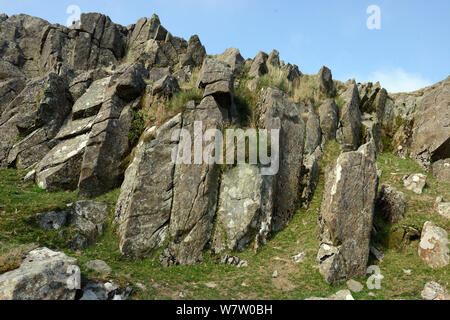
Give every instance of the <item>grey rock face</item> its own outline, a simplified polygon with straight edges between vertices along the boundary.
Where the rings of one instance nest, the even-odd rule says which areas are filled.
[[[281,192],[276,192],[276,196],[274,202],[274,213],[272,221],[272,231],[278,231],[284,228],[290,221],[298,206],[299,184],[301,173],[301,166],[303,155],[302,145],[304,145],[305,129],[305,125],[297,108],[281,90],[268,88],[262,90],[257,106],[257,111],[258,127],[266,130],[276,129],[280,129],[279,146],[279,170],[274,178],[276,187],[275,190],[284,190]]]
[[[377,200],[377,207],[383,218],[387,221],[391,223],[396,223],[405,217],[407,206],[406,198],[403,192],[398,191],[397,189],[386,184],[383,184],[380,188],[380,192],[379,197]]]
[[[266,63],[268,59],[268,55],[260,50],[256,56],[253,61],[249,72],[249,76],[252,77],[258,78],[267,73],[268,73],[268,69]]]
[[[18,269],[0,275],[0,300],[74,300],[77,289],[80,289],[80,270],[77,264],[77,260],[69,257],[62,253],[53,251],[46,248],[40,248],[32,251],[28,254]]]
[[[333,83],[332,74],[330,69],[324,66],[318,72],[319,87],[321,91],[331,98],[335,96],[336,90]]]
[[[161,257],[162,264],[166,266],[181,264],[188,265],[199,263],[203,260],[202,251],[210,239],[216,210],[219,184],[219,169],[217,164],[211,164],[203,162],[202,164],[176,164],[173,182],[173,203],[169,229],[170,235],[172,239]],[[215,129],[222,130],[224,118],[223,111],[211,96],[203,99],[199,106],[188,105],[183,117],[183,128],[190,132],[191,136],[194,136],[194,121],[202,121],[203,134],[207,129]],[[204,147],[208,144],[203,141]]]
[[[39,161],[52,147],[52,140],[56,135],[65,118],[70,111],[71,107],[64,81],[57,74],[51,73],[46,76],[30,80],[24,89],[6,108],[0,118],[0,133],[1,137],[0,146],[0,166],[6,167],[16,165],[22,169],[26,169]]]
[[[319,173],[320,173],[318,161],[318,155],[315,153],[310,155],[306,155],[304,158],[303,165],[301,170],[302,174],[300,182],[300,189],[301,193],[300,197],[300,201],[303,208],[307,208],[313,196],[317,186],[319,179]]]
[[[443,159],[450,158],[450,127],[449,123],[450,115],[450,76],[445,80],[430,87],[423,89],[423,94],[418,98],[416,94],[411,96],[412,102],[415,107],[413,115],[399,128],[394,137],[395,154],[402,157],[409,156],[421,164],[424,169],[428,170],[433,162]]]
[[[217,254],[225,250],[234,250],[241,251],[252,245],[254,249],[265,243],[270,231],[273,208],[273,178],[270,176],[261,176],[258,167],[254,165],[242,164],[225,172],[222,177],[221,183],[215,230],[212,246],[214,253]]]
[[[116,214],[119,224],[120,248],[123,255],[130,258],[147,256],[162,245],[168,230],[168,225],[172,208],[173,192],[173,183],[175,164],[171,160],[172,149],[177,145],[178,141],[170,141],[176,129],[181,129],[181,115],[179,114],[158,129],[153,127],[146,130],[136,149],[133,161],[126,171],[119,199],[116,206]]]
[[[419,246],[418,252],[421,259],[432,268],[442,268],[448,265],[450,261],[450,253],[448,245],[448,236],[447,232],[443,229],[437,226],[433,222],[427,221],[424,225]]]
[[[132,292],[132,288],[127,286],[126,288],[120,288],[118,285],[111,281],[106,283],[95,281],[90,281],[85,285],[83,286],[82,291],[83,294],[80,300],[102,301],[107,300],[125,300],[129,297]]]
[[[442,181],[446,182],[450,182],[450,158],[449,158],[437,161],[433,164],[433,174],[436,179]]]
[[[219,55],[217,57],[218,60],[226,63],[230,66],[234,75],[238,75],[242,73],[245,64],[245,60],[244,59],[241,55],[239,50],[235,48],[229,48]]]
[[[88,261],[84,266],[88,269],[92,270],[101,274],[107,274],[111,272],[112,271],[111,267],[106,264],[107,263],[102,260],[90,260],[92,261]]]
[[[342,111],[342,115],[336,137],[338,142],[343,145],[346,149],[355,150],[360,146],[361,140],[361,113],[359,107],[360,106],[358,89],[356,85],[354,85],[352,90],[352,94],[350,102],[344,107]]]
[[[374,206],[377,191],[378,179],[376,169],[376,154],[374,142],[362,146],[358,151],[341,153],[334,168],[327,173],[325,188],[319,219],[321,230],[320,236],[321,244],[317,258],[319,262],[319,270],[328,283],[337,283],[347,280],[352,276],[365,276],[369,253],[370,234],[372,229]]]
[[[280,67],[280,62],[279,53],[277,50],[273,50],[269,55],[266,63],[268,67],[268,68],[272,68],[279,69]]]
[[[338,127],[338,123],[339,117],[338,112],[338,108],[334,100],[330,99],[323,104],[319,107],[320,125],[324,141],[325,142],[336,138],[336,131]]]
[[[53,230],[57,230],[61,228],[66,225],[68,218],[68,212],[64,211],[51,211],[53,212],[42,213],[38,213],[36,216],[39,225],[42,230],[46,231]]]
[[[178,83],[177,79],[173,76],[169,75],[166,75],[154,83],[152,87],[152,95],[155,96],[161,97],[168,98],[172,97],[173,95],[181,90]]]
[[[202,65],[206,56],[206,52],[205,48],[201,43],[199,38],[197,35],[193,35],[189,40],[187,49],[185,54],[180,57],[181,66],[187,66],[198,67]]]
[[[309,113],[308,118],[306,123],[306,127],[305,152],[307,154],[312,154],[321,143],[322,139],[322,135],[319,118],[313,111]]]

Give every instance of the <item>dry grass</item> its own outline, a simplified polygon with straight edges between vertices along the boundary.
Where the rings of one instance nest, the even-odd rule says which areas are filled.
[[[19,267],[25,255],[29,252],[38,246],[34,244],[16,245],[7,245],[0,243],[0,274],[16,269]]]

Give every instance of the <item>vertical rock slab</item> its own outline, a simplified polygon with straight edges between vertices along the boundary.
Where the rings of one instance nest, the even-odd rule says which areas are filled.
[[[269,234],[270,230],[273,208],[273,176],[261,176],[259,166],[247,164],[239,164],[239,165],[227,171],[222,175],[219,199],[215,229],[212,247],[214,253],[218,254],[225,250],[233,250],[242,251],[251,245],[255,249],[264,244]]]
[[[319,262],[319,270],[328,283],[339,283],[347,280],[354,276],[359,276],[363,277],[366,273],[366,269],[369,255],[369,246],[378,181],[376,165],[376,151],[373,141],[362,146],[356,151],[342,153],[337,160],[334,168],[327,174],[319,219],[321,229],[320,238],[320,247],[317,258]]]
[[[346,104],[342,112],[341,120],[339,126],[337,133],[337,141],[344,146],[345,150],[356,150],[360,146],[361,142],[361,113],[359,108],[360,104],[358,89],[356,85],[353,85],[352,94],[350,102]]]
[[[258,103],[256,107],[258,115],[258,127],[266,130],[276,129],[280,129],[279,144],[279,170],[274,178],[276,187],[276,196],[274,200],[274,213],[272,223],[272,231],[278,231],[284,228],[289,223],[298,207],[300,189],[301,169],[303,158],[303,149],[305,134],[305,125],[297,108],[289,99],[287,95],[278,89],[267,88],[262,90]]]
[[[217,205],[219,182],[219,168],[217,164],[211,164],[202,160],[201,164],[183,164],[176,164],[173,185],[173,203],[169,229],[171,240],[161,257],[161,261],[164,266],[177,265],[190,265],[202,262],[203,258],[203,250],[210,239]],[[182,128],[188,131],[193,139],[200,139],[206,130],[212,129],[223,130],[224,112],[217,103],[212,96],[208,96],[197,106],[189,104],[183,116],[183,124]],[[197,120],[202,123],[202,132],[194,132],[194,124]],[[202,139],[203,148],[210,144]]]
[[[447,232],[443,229],[437,226],[432,222],[429,221],[424,224],[419,245],[418,253],[421,259],[433,269],[442,268],[448,265],[450,261],[450,251],[448,245],[449,245]]]
[[[146,130],[136,148],[133,161],[126,171],[119,198],[116,207],[115,214],[119,224],[120,250],[125,257],[131,258],[144,257],[149,255],[162,245],[167,233],[172,206],[173,196],[173,178],[176,164],[171,159],[172,149],[176,147],[178,142],[171,139],[176,130],[181,128],[181,114],[179,114],[157,129],[153,127]]]
[[[336,131],[338,127],[339,111],[337,106],[333,99],[329,99],[323,104],[319,108],[320,125],[323,137],[324,142],[335,139],[336,137]]]

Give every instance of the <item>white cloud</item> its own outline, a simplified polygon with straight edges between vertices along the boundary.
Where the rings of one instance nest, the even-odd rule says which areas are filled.
[[[421,75],[417,73],[409,73],[400,68],[395,69],[376,71],[369,75],[368,81],[374,83],[379,81],[382,87],[386,88],[390,93],[407,92],[413,91],[432,85],[432,82]]]

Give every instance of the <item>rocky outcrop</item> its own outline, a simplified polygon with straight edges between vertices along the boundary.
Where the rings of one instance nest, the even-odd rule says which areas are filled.
[[[411,157],[421,164],[424,169],[428,170],[433,162],[443,159],[450,158],[450,127],[449,123],[450,113],[450,77],[441,82],[418,92],[407,95],[415,107],[413,113],[398,130],[394,137],[395,154],[402,157]]]
[[[272,130],[280,130],[279,135],[279,169],[274,178],[275,182],[275,190],[284,190],[275,192],[276,196],[274,202],[274,212],[272,222],[272,231],[278,231],[284,228],[291,220],[298,206],[299,184],[301,173],[301,166],[303,159],[303,152],[302,148],[305,138],[305,125],[297,108],[281,90],[268,88],[261,91],[259,100],[256,107],[257,111],[258,127],[263,129]]]
[[[323,104],[319,108],[320,125],[324,142],[335,139],[336,137],[336,131],[338,127],[339,111],[337,106],[333,99],[329,99]]]
[[[334,82],[333,82],[331,70],[325,66],[323,66],[319,71],[317,76],[319,81],[319,89],[328,97],[332,98],[336,95],[336,90],[334,86]]]
[[[448,236],[447,232],[443,229],[437,226],[432,222],[429,221],[424,224],[422,231],[422,233],[418,251],[420,258],[428,265],[432,268],[442,268],[448,265],[450,260],[450,256],[448,244]]]
[[[0,275],[0,300],[74,300],[77,291],[81,286],[80,271],[76,259],[68,257],[64,253],[56,252],[46,248],[40,248],[32,251],[28,254],[18,269]]]
[[[359,146],[361,142],[361,113],[359,107],[360,103],[358,90],[355,84],[352,89],[352,93],[350,101],[344,106],[336,137],[338,142],[343,145],[346,150],[356,150]]]
[[[231,67],[233,74],[236,76],[240,75],[243,71],[244,65],[245,65],[245,61],[243,57],[241,55],[239,50],[235,48],[230,48],[226,50],[221,54],[217,56],[217,59],[227,64]]]
[[[379,198],[377,200],[377,208],[385,221],[392,223],[396,223],[405,217],[407,206],[406,198],[403,192],[398,191],[397,189],[387,184],[383,184],[380,188]]]
[[[345,281],[354,276],[365,276],[369,254],[369,246],[378,180],[376,169],[376,153],[374,143],[372,142],[360,147],[358,151],[342,153],[337,160],[334,168],[327,173],[322,204],[321,205],[319,220],[321,228],[320,239],[320,248],[317,256],[320,272],[328,283],[337,283]]]
[[[214,236],[212,244],[212,249],[216,255],[225,250],[233,250],[242,251],[251,245],[255,250],[265,243],[270,232],[273,208],[273,178],[270,176],[264,176],[260,175],[260,170],[257,165],[241,164],[227,171],[222,175]]]
[[[310,111],[306,124],[306,129],[305,148],[304,152],[307,154],[312,154],[321,143],[322,139],[322,134],[319,117],[313,112],[315,111]]]

